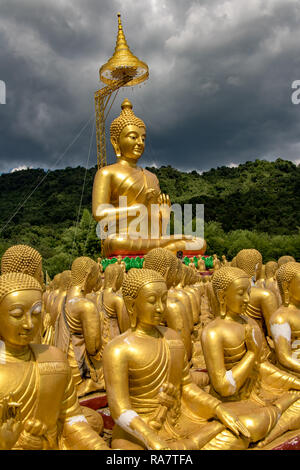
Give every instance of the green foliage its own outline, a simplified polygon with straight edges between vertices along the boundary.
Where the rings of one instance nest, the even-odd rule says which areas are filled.
[[[259,160],[242,164],[235,168],[221,167],[200,174],[195,171],[185,173],[171,167],[149,168],[159,179],[162,191],[169,194],[172,203],[200,203],[205,205],[205,236],[207,243],[207,255],[216,253],[220,258],[223,253],[231,260],[241,248],[256,248],[262,253],[264,262],[289,254],[300,260],[300,190],[300,166],[288,161],[278,159],[274,162]],[[28,244],[34,247],[41,253],[45,269],[52,278],[57,272],[69,269],[75,257],[86,255],[96,260],[100,255],[101,248],[96,233],[96,223],[90,214],[93,178],[96,172],[96,166],[86,171],[83,167],[69,168],[62,170],[49,171],[47,175],[43,169],[31,169],[0,175],[1,192],[0,197],[0,257],[9,246],[20,243]],[[143,258],[124,258],[127,271],[131,267],[142,267]],[[78,212],[85,173],[86,179],[80,213]],[[205,257],[206,266],[211,268],[212,258]],[[104,267],[108,260],[103,260]]]

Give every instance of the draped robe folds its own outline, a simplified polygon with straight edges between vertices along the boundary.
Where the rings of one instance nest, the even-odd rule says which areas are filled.
[[[0,396],[4,397],[11,393],[14,402],[21,403],[20,412],[23,425],[28,419],[40,421],[45,426],[45,431],[40,440],[41,449],[48,449],[69,448],[67,436],[63,436],[65,423],[72,423],[72,431],[76,431],[76,422],[80,425],[87,423],[77,399],[70,368],[63,353],[56,348],[45,345],[30,344],[30,360],[19,359],[6,352],[5,343],[0,340]],[[90,439],[83,443],[83,448],[95,448],[95,440],[99,439],[94,431],[88,426],[84,430],[85,438]],[[24,442],[24,429],[14,447],[16,449],[23,449],[22,442]]]
[[[208,422],[206,418],[200,416],[192,411],[182,394],[182,387],[192,384],[189,368],[183,343],[174,331],[160,326],[156,328],[162,333],[163,338],[152,338],[152,346],[149,350],[149,342],[146,347],[147,349],[146,360],[143,365],[130,363],[128,371],[128,384],[131,407],[147,424],[153,430],[173,449],[241,449],[245,447],[241,439],[237,438],[218,421],[214,420]],[[113,430],[112,440],[120,443],[125,441],[140,445],[139,441],[116,423]],[[212,397],[197,387],[197,394],[201,399],[203,408],[211,409],[217,404]],[[130,329],[111,342],[109,346],[123,342],[133,344],[129,339],[132,334]],[[107,388],[109,405],[113,406],[110,400],[116,400],[126,406],[119,394],[114,393],[112,398]],[[142,342],[144,338],[138,338],[135,335],[134,339]],[[145,351],[141,351],[140,358]],[[108,361],[113,368],[109,357]]]
[[[104,390],[105,387],[102,362],[98,357],[91,357],[86,350],[82,329],[80,321],[72,316],[68,310],[67,305],[64,304],[59,320],[56,346],[62,350],[67,356],[72,372],[75,385],[77,387],[79,396],[84,395],[87,386],[89,391]]]

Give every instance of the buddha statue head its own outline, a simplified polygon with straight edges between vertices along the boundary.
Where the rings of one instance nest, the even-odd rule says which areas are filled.
[[[59,274],[56,274],[51,282],[51,290],[58,290],[60,288],[60,284],[61,276],[62,273],[57,273]]]
[[[278,267],[280,267],[284,264],[290,262],[294,262],[296,261],[294,257],[293,256],[285,255],[286,256],[281,256],[278,260]]]
[[[117,291],[121,288],[124,276],[124,272],[122,267],[119,263],[115,263],[107,266],[104,273],[104,289],[106,289],[110,288],[114,291],[116,292]]]
[[[32,276],[37,279],[41,286],[43,286],[44,279],[42,267],[42,258],[39,252],[33,248],[27,245],[20,244],[12,246],[6,250],[2,257],[1,262],[1,274],[5,274],[11,272],[20,272]]]
[[[60,291],[67,291],[71,284],[71,270],[65,270],[60,274],[59,283],[59,287]]]
[[[232,268],[233,267],[237,267],[236,259],[236,255],[232,260],[230,264]]]
[[[256,281],[259,278],[262,270],[262,255],[258,250],[254,249],[243,249],[236,255],[236,267],[242,269],[248,274],[249,278],[255,277]]]
[[[176,280],[177,264],[177,257],[168,250],[163,248],[154,248],[148,252],[145,256],[144,263],[144,267],[158,272],[164,277],[168,290],[174,285]]]
[[[182,262],[178,257],[177,259],[176,272],[175,283],[176,287],[181,281],[182,277],[182,273],[183,267]]]
[[[122,292],[124,301],[130,318],[131,328],[133,329],[140,323],[150,326],[157,326],[162,322],[166,307],[168,290],[164,278],[159,272],[145,268],[141,269],[132,268],[128,272],[122,284]]]
[[[276,276],[277,281],[280,293],[284,306],[289,306],[290,302],[295,303],[299,306],[300,300],[300,263],[293,262],[289,262],[283,264],[278,270]]]
[[[42,289],[40,284],[34,277],[27,274],[13,272],[0,275],[0,337],[7,345],[14,349],[22,349],[32,341],[38,332],[41,324],[42,300]]]
[[[220,318],[225,318],[228,311],[238,315],[244,312],[249,301],[249,290],[250,284],[248,276],[245,271],[238,268],[224,266],[215,272],[212,278],[212,284],[213,290],[218,302]]]
[[[110,129],[111,142],[117,158],[123,158],[123,159],[135,162],[140,158],[144,151],[146,134],[146,127],[144,123],[140,118],[136,117],[133,111],[131,102],[126,98],[121,105],[122,110],[119,117],[116,118],[112,123]]]
[[[81,287],[81,289],[84,293],[88,293],[92,291],[99,283],[99,278],[100,274],[99,265],[89,257],[78,257],[73,261],[71,269],[71,283],[70,287]]]
[[[270,261],[265,264],[265,271],[266,279],[270,279],[275,277],[276,272],[278,268],[278,263],[274,261]]]

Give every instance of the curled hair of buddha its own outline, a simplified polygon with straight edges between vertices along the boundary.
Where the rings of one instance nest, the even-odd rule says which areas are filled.
[[[0,277],[0,301],[1,303],[5,296],[12,292],[23,290],[37,290],[42,293],[42,288],[38,281],[32,276],[22,273],[13,272],[9,273],[3,274]]]
[[[93,268],[98,266],[97,263],[90,258],[88,257],[78,257],[73,261],[71,269],[71,281],[73,286],[78,286],[83,285],[87,277]]]
[[[122,273],[123,275],[123,270],[122,266],[117,263],[115,263],[107,266],[104,273],[104,288],[107,288],[112,286],[115,281],[120,275]]]
[[[286,256],[281,256],[278,260],[278,267],[280,267],[284,264],[290,262],[296,262],[295,258],[293,256],[285,255]]]
[[[122,292],[125,303],[129,299],[136,299],[141,288],[147,284],[155,282],[161,282],[165,283],[165,281],[161,274],[154,270],[144,268],[140,269],[132,268],[128,272],[123,282],[122,287]]]
[[[270,278],[274,276],[275,273],[278,268],[278,263],[274,261],[270,261],[265,264],[265,270],[266,278]]]
[[[212,277],[212,284],[215,295],[220,290],[226,291],[233,281],[240,278],[244,278],[248,279],[247,272],[246,274],[244,270],[237,268],[226,266],[219,268],[219,270],[215,271]]]
[[[237,268],[239,268],[243,270],[247,273],[250,278],[250,276],[252,277],[255,273],[257,263],[258,264],[262,265],[262,256],[260,252],[258,250],[254,249],[243,249],[237,254],[236,259],[236,264]]]
[[[124,128],[129,125],[134,125],[141,128],[142,127],[146,128],[145,124],[140,118],[136,117],[133,111],[131,102],[126,98],[121,105],[122,110],[120,114],[112,123],[110,127],[110,134],[111,138],[118,140],[121,133]]]
[[[284,295],[283,282],[287,282],[289,284],[292,280],[296,274],[300,273],[300,263],[294,262],[289,262],[284,264],[277,270],[276,277],[278,284],[279,290],[282,298],[284,301]]]
[[[163,277],[166,273],[168,268],[172,271],[176,270],[177,266],[177,259],[175,255],[168,250],[163,248],[154,248],[145,255],[144,262],[144,267],[147,269],[151,269],[159,272]]]
[[[12,272],[16,272],[25,273],[34,276],[36,272],[38,267],[42,263],[42,258],[39,252],[33,248],[27,245],[20,244],[12,246],[6,250],[2,257],[1,262],[1,274]]]

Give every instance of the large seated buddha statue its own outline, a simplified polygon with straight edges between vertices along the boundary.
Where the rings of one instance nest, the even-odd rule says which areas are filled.
[[[116,424],[113,429],[111,448],[116,449],[144,450],[179,449],[239,449],[244,448],[242,435],[250,436],[234,412],[224,413],[224,405],[216,398],[206,393],[191,380],[184,344],[176,331],[160,325],[167,305],[168,290],[163,276],[156,271],[144,269],[130,269],[123,282],[122,290],[125,303],[130,316],[131,328],[106,345],[103,355],[103,362],[107,396],[111,414]]]
[[[104,243],[104,255],[108,257],[114,255],[142,255],[157,247],[167,248],[173,252],[181,251],[185,254],[197,254],[205,252],[206,244],[202,238],[193,238],[187,235],[177,239],[172,235],[165,238],[171,203],[168,195],[162,193],[156,175],[136,164],[144,152],[146,135],[146,127],[143,121],[133,114],[131,102],[126,98],[121,105],[122,111],[119,117],[112,122],[110,129],[111,142],[117,158],[117,162],[99,169],[95,175],[92,199],[92,210],[94,219],[104,226],[110,228]],[[154,218],[150,218],[152,205],[156,205],[158,215],[153,223]]]
[[[286,371],[280,369],[264,359],[263,351],[262,332],[256,321],[249,317],[245,313],[249,298],[250,284],[247,274],[238,268],[223,267],[213,275],[212,284],[219,307],[219,315],[205,327],[202,333],[202,344],[205,360],[211,383],[210,393],[224,402],[225,409],[232,410],[238,414],[240,420],[247,428],[251,436],[248,443],[244,440],[245,445],[255,444],[262,446],[288,431],[300,429],[300,413],[299,409],[300,397],[300,380]]]
[[[6,433],[6,440],[3,431],[3,426],[0,426],[0,447],[22,450],[51,450],[55,449],[78,450],[87,450],[108,449],[104,441],[89,425],[78,402],[74,386],[71,369],[63,352],[56,348],[51,346],[32,343],[41,323],[42,299],[42,290],[38,281],[28,274],[18,273],[8,273],[0,276],[0,385],[1,407],[4,400],[8,400],[8,406],[13,409],[17,407],[18,412],[13,417],[14,425],[11,431],[21,422],[21,429],[15,429],[15,437]],[[3,407],[1,420],[3,422]]]

